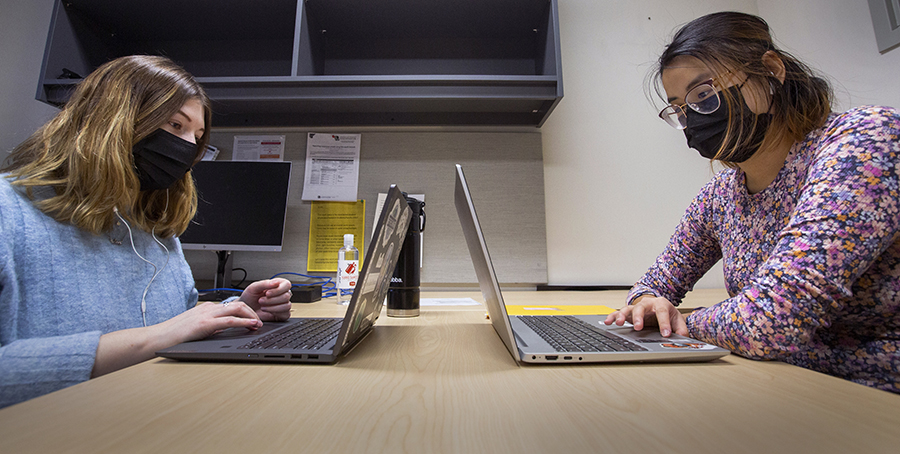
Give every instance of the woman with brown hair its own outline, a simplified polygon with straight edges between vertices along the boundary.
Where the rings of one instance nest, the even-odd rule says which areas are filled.
[[[0,408],[152,358],[157,350],[232,327],[259,328],[264,321],[286,320],[290,312],[290,281],[281,279],[253,282],[236,302],[197,305],[198,293],[176,236],[185,230],[196,212],[197,198],[190,169],[200,158],[208,142],[209,99],[194,78],[167,58],[147,56],[122,57],[100,67],[79,84],[64,109],[13,151],[0,181]]]
[[[779,360],[893,392],[900,392],[900,206],[900,114],[893,108],[869,106],[831,113],[832,95],[829,84],[794,57],[775,47],[766,22],[757,16],[725,11],[701,17],[682,27],[662,54],[653,78],[654,85],[661,83],[668,105],[659,113],[663,121],[684,132],[688,145],[705,157],[723,163],[726,169],[718,173],[691,203],[665,250],[630,292],[626,306],[607,317],[606,324],[632,322],[636,330],[654,324],[665,337],[674,332],[716,344],[748,358]],[[730,299],[683,317],[675,307],[689,290],[721,258]]]

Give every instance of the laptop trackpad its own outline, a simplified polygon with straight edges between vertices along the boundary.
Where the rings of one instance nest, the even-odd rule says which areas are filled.
[[[252,330],[240,327],[229,328],[206,338],[208,340],[221,340],[245,337],[250,338],[260,336],[281,328],[291,323],[289,322],[265,322],[262,327],[256,330]]]

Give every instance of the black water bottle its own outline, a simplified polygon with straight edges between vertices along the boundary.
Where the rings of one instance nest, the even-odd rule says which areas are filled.
[[[421,246],[421,234],[425,226],[424,202],[403,193],[413,214],[401,249],[398,261],[389,288],[387,296],[387,315],[393,317],[414,317],[419,315],[420,299],[420,268]]]

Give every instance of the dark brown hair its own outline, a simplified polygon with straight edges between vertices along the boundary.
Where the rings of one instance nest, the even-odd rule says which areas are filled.
[[[829,83],[796,58],[775,46],[768,24],[760,17],[738,12],[719,12],[697,18],[679,29],[661,55],[651,76],[651,85],[662,99],[666,99],[661,90],[662,72],[671,65],[675,57],[688,56],[696,58],[705,64],[719,76],[730,72],[741,71],[747,75],[747,81],[753,85],[769,88],[772,93],[770,111],[773,115],[764,143],[775,143],[787,137],[799,141],[813,130],[823,125],[832,108],[833,94]],[[726,91],[720,91],[725,103],[729,108],[729,125],[725,141],[716,155],[716,159],[727,161],[737,146],[752,138],[752,131],[741,131],[741,122],[733,113],[738,110],[730,108],[735,101]],[[785,79],[782,84],[763,63],[763,55],[772,51],[785,65]]]

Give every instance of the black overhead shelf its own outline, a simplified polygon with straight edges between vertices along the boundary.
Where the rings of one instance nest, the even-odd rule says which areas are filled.
[[[55,105],[62,105],[79,79],[61,78],[65,69],[82,77],[106,61],[129,54],[167,55],[196,76],[213,99],[214,126],[470,125],[522,125],[541,126],[563,95],[556,0],[256,0],[252,1],[168,0],[125,2],[117,0],[67,0],[56,5],[48,39],[37,98]]]

